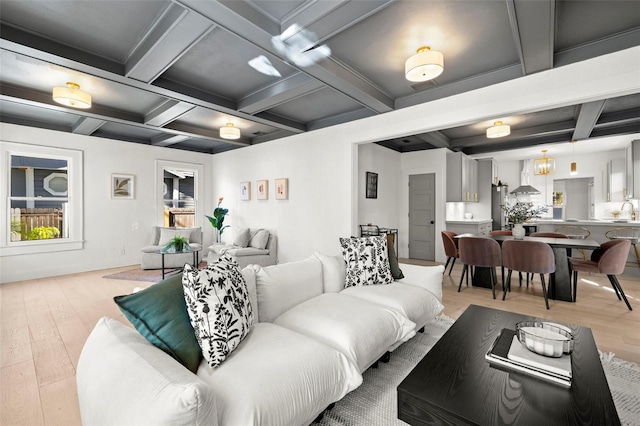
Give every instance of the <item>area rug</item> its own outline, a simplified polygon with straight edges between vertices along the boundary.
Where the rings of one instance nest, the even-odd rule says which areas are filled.
[[[394,351],[389,363],[379,363],[378,369],[370,368],[363,374],[364,380],[361,386],[347,395],[330,410],[326,411],[322,419],[313,425],[320,426],[371,426],[408,425],[397,419],[397,399],[396,388],[453,323],[453,319],[441,316],[425,327],[425,333],[420,333]],[[622,425],[640,426],[640,366],[617,358],[612,354],[600,354],[604,369]]]
[[[134,268],[116,273],[103,276],[103,278],[112,279],[124,280],[137,281],[154,282],[158,282],[162,280],[162,272],[160,269],[144,270],[138,266]],[[206,262],[201,262],[198,267],[201,269],[206,267]],[[167,278],[170,274],[168,269],[165,275]]]

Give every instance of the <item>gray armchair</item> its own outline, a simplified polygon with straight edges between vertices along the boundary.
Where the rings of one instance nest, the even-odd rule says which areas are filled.
[[[200,227],[192,228],[178,228],[172,227],[168,228],[164,227],[154,226],[152,232],[151,240],[147,246],[142,247],[141,252],[142,252],[141,265],[141,269],[160,269],[162,266],[162,260],[161,255],[156,252],[167,244],[161,239],[165,239],[171,234],[166,230],[191,230],[189,237],[189,243],[193,250],[200,250],[203,248],[202,243],[202,231]],[[185,253],[183,254],[173,254],[169,256],[165,256],[165,268],[179,268],[183,267],[185,263],[193,263],[193,253]],[[196,259],[198,259],[198,253],[196,253]]]

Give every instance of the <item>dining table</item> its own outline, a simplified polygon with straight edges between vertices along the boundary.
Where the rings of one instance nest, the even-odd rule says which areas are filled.
[[[555,259],[556,271],[550,274],[549,284],[547,292],[547,296],[551,299],[572,302],[574,301],[573,289],[571,283],[571,277],[569,261],[573,249],[582,250],[593,250],[601,246],[596,240],[580,239],[537,237],[525,236],[522,240],[529,241],[536,241],[548,244],[553,250]],[[476,267],[473,275],[472,284],[476,286],[491,288],[489,272],[491,268],[486,268]],[[492,238],[500,244],[505,241],[516,239],[514,236],[506,235],[492,235],[484,238]],[[477,236],[472,234],[459,234],[454,238],[462,238],[470,236]]]

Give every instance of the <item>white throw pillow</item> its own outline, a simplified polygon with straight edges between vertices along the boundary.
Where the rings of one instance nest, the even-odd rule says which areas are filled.
[[[346,271],[345,288],[361,285],[366,285],[389,284],[394,281],[389,264],[386,236],[378,236],[355,238],[340,238],[340,242],[342,249],[342,255],[346,263],[347,267]]]
[[[319,295],[323,293],[322,268],[320,261],[316,257],[312,256],[304,260],[263,267],[256,265],[252,265],[256,273],[256,283],[260,322],[271,322],[281,314],[304,301]]]
[[[244,228],[239,230],[236,234],[233,242],[232,245],[240,247],[245,248],[248,246],[250,238],[250,232],[249,228]]]
[[[331,292],[336,293],[342,291],[345,285],[346,271],[346,265],[342,255],[331,256],[315,251],[314,256],[318,258],[322,264],[323,280],[323,284],[324,292],[327,293]]]
[[[248,246],[251,247],[261,249],[265,249],[267,245],[269,238],[270,234],[268,230],[264,229],[260,229],[254,232],[249,241]]]
[[[442,302],[442,285],[444,269],[444,265],[430,266],[424,266],[408,264],[402,264],[403,273],[405,277],[397,281],[399,283],[414,285],[424,288],[433,294]]]
[[[202,350],[203,356],[210,367],[218,367],[244,338],[248,334],[253,321],[253,316],[250,298],[245,281],[237,263],[224,255],[215,263],[200,271],[186,264],[184,268],[182,281],[185,299],[192,327],[195,331],[197,340]]]
[[[192,229],[177,229],[161,228],[160,232],[160,236],[158,246],[166,246],[174,237],[178,236],[186,238],[189,242]]]

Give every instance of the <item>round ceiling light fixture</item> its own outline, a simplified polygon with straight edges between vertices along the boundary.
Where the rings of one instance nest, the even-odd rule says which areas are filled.
[[[495,121],[493,126],[486,129],[486,134],[487,138],[498,138],[508,136],[510,133],[510,126],[501,122],[503,121]]]
[[[54,101],[63,105],[76,108],[87,109],[91,107],[91,96],[87,93],[80,90],[80,86],[76,83],[72,82],[67,82],[65,87],[53,87],[53,99]]]
[[[227,123],[226,126],[220,128],[220,137],[226,139],[239,139],[241,135],[240,129],[236,127],[234,127],[233,123]]]
[[[418,49],[416,54],[415,54],[405,61],[405,75],[407,80],[414,82],[424,82],[438,77],[443,71],[443,56],[441,52],[431,50],[429,46],[423,46]]]

